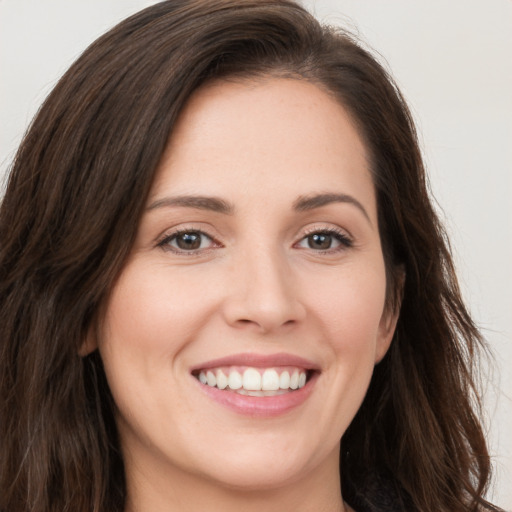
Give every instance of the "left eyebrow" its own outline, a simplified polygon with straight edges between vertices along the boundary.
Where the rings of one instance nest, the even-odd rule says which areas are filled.
[[[233,206],[222,199],[216,197],[204,196],[190,196],[186,196],[166,197],[155,201],[148,206],[146,210],[152,210],[164,207],[184,207],[188,208],[212,211],[228,215],[232,214],[234,210]]]
[[[323,193],[319,194],[306,196],[300,196],[293,204],[294,210],[301,212],[315,209],[334,203],[346,203],[351,204],[361,211],[370,224],[372,224],[368,213],[362,204],[352,196],[346,194],[330,193]]]

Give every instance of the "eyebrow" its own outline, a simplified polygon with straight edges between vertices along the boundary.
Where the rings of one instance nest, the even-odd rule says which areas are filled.
[[[229,215],[233,213],[234,207],[224,200],[216,197],[202,196],[186,196],[166,197],[155,201],[148,206],[147,210],[153,210],[158,208],[178,206],[179,207],[184,207],[212,211]]]
[[[294,203],[293,206],[294,210],[299,211],[299,212],[312,210],[318,208],[334,203],[346,203],[351,204],[358,208],[363,214],[367,220],[372,224],[368,213],[362,204],[356,199],[350,195],[338,193],[322,193],[317,195],[303,196],[299,197]]]
[[[212,211],[228,215],[234,214],[234,206],[221,198],[208,196],[195,196],[187,195],[185,196],[175,196],[159,199],[150,204],[147,209],[148,211],[160,208],[177,206],[203,210]],[[367,211],[359,201],[350,195],[338,193],[323,193],[315,195],[301,196],[293,202],[293,210],[300,212],[308,211],[334,203],[346,203],[351,204],[359,209],[371,225],[371,221]]]

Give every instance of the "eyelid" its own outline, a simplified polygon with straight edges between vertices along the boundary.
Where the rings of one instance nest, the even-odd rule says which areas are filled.
[[[301,239],[312,234],[317,233],[328,233],[337,234],[352,241],[355,239],[352,235],[348,230],[337,225],[326,223],[315,223],[305,227],[300,235]]]
[[[306,236],[313,233],[322,232],[330,232],[342,234],[349,238],[353,238],[350,234],[347,229],[339,227],[341,226],[326,223],[314,223],[303,228],[302,236]]]

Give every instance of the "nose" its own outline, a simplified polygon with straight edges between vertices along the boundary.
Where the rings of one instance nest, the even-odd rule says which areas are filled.
[[[226,296],[224,304],[224,315],[227,323],[233,327],[251,329],[260,333],[269,333],[289,328],[299,323],[304,319],[306,312],[304,306],[300,301],[296,279],[292,268],[284,255],[264,249],[243,255],[234,262],[226,288]]]

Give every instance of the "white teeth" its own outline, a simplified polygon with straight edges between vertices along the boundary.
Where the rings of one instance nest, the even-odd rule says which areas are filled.
[[[279,385],[281,389],[289,389],[290,385],[290,376],[288,371],[284,371],[280,376],[279,381]]]
[[[208,371],[206,375],[207,381],[208,386],[215,387],[217,383],[217,381],[215,376],[212,371]]]
[[[261,390],[261,376],[257,369],[249,368],[244,371],[243,377],[243,389],[250,391],[257,391]]]
[[[264,372],[262,376],[261,389],[265,391],[278,390],[280,387],[280,381],[278,373],[273,369],[269,369]]]
[[[216,374],[217,386],[220,389],[225,389],[228,385],[228,379],[225,375],[221,370],[218,370]]]
[[[223,390],[227,388],[241,394],[253,396],[273,396],[304,387],[307,379],[306,372],[298,369],[293,370],[290,376],[290,371],[286,370],[279,374],[277,370],[273,368],[265,369],[263,372],[255,368],[247,368],[242,374],[235,369],[224,372],[222,369],[201,371],[198,376],[199,381],[203,384]]]
[[[242,387],[242,377],[238,371],[231,371],[229,375],[228,380],[228,384],[230,388],[234,390],[239,389]]]
[[[290,379],[290,388],[294,390],[298,388],[299,376],[298,371],[295,370],[291,376]]]

